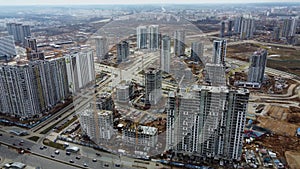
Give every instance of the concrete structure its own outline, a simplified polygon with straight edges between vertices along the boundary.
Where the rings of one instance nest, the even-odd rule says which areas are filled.
[[[106,37],[100,36],[96,36],[95,38],[94,36],[96,47],[96,56],[99,62],[105,59],[106,59],[106,58],[108,51],[108,42]]]
[[[89,50],[78,53],[76,53],[64,56],[66,63],[68,79],[70,92],[74,94],[78,93],[82,89],[85,87],[94,85],[95,77],[95,72],[94,61],[93,52],[92,50]]]
[[[0,112],[12,116],[24,118],[31,117],[38,115],[38,116],[46,112],[55,106],[56,104],[65,99],[69,96],[68,87],[67,75],[65,62],[64,58],[58,58],[53,60],[45,61],[39,61],[29,62],[28,64],[10,65],[1,65],[0,68]]]
[[[38,51],[37,43],[35,38],[27,37],[25,39],[24,45],[26,49],[27,59],[31,61],[38,60],[44,60],[45,58],[44,53],[40,51]]]
[[[220,38],[226,37],[225,36],[225,22],[223,21],[221,22],[220,33]]]
[[[234,30],[235,33],[238,34],[241,32],[241,25],[243,19],[245,19],[241,16],[240,16],[235,19]]]
[[[254,19],[250,18],[243,18],[241,22],[240,38],[241,39],[249,39],[253,37],[253,34],[255,30],[255,26]]]
[[[148,34],[147,30],[148,31],[146,26],[139,26],[136,31],[137,33],[136,32],[137,36],[137,48],[140,49],[146,49],[147,47],[147,32]]]
[[[248,82],[253,82],[262,83],[264,78],[264,74],[266,66],[267,58],[267,50],[262,50],[264,49],[254,52],[250,59],[249,63],[250,61],[248,76]]]
[[[229,20],[228,23],[227,32],[227,34],[230,38],[232,36],[233,22],[233,20]]]
[[[15,42],[20,43],[24,43],[25,41],[25,37],[31,36],[30,26],[28,25],[23,25],[19,23],[7,23],[6,26],[7,26],[7,30],[10,35],[13,35]]]
[[[117,63],[120,63],[126,61],[129,55],[129,43],[125,41],[123,41],[118,44],[117,45]]]
[[[171,47],[171,40],[169,36],[164,35],[162,38],[161,44],[160,61],[160,66],[161,70],[165,72],[170,73],[170,59],[171,55],[170,57]]]
[[[38,52],[38,49],[36,39],[31,37],[25,37],[25,45],[24,43],[25,48],[30,48],[31,52],[32,51]]]
[[[96,96],[96,100],[95,107],[97,110],[106,110],[113,111],[114,107],[114,103],[112,97],[110,93],[106,93],[106,92],[104,93],[100,93],[100,94]]]
[[[159,47],[159,29],[158,25],[151,25],[148,27],[149,43],[149,49],[153,51],[157,50]]]
[[[125,128],[122,133],[122,140],[127,143],[130,144],[142,146],[152,147],[156,147],[157,142],[158,138],[158,129],[154,127],[144,126],[140,125],[135,128],[135,126],[131,124],[128,124]]]
[[[16,52],[13,36],[2,36],[4,37],[0,37],[0,58],[7,59],[9,59],[17,55]]]
[[[274,29],[272,35],[272,39],[278,41],[280,40],[280,33],[281,29],[278,27],[274,27]]]
[[[221,39],[217,40],[214,40],[213,43],[213,52],[212,63],[217,64],[221,64],[225,67],[226,66],[225,62],[226,54],[227,44],[227,40],[225,39]]]
[[[297,26],[297,22],[298,22],[295,17],[294,18],[290,18],[285,20],[284,21],[282,29],[282,37],[288,38],[289,37],[295,36],[295,34]]]
[[[91,109],[87,109],[82,112],[78,114],[81,127],[81,128],[86,135],[92,140],[99,144],[100,143],[106,142],[111,139],[114,134],[113,127],[113,113],[112,111],[104,110],[97,110],[94,113],[94,109],[90,108]]]
[[[117,101],[122,102],[128,102],[130,99],[130,85],[125,83],[123,83],[119,84],[116,88],[117,98],[116,97]]]
[[[205,45],[201,42],[192,42],[191,47],[191,57],[190,57],[192,61],[197,62],[201,61],[201,58],[203,58],[204,46]]]
[[[223,66],[224,65],[218,64],[207,63],[205,66],[205,81],[209,83],[210,85],[215,86],[226,86],[226,83],[225,70]]]
[[[146,104],[157,104],[160,99],[161,99],[162,95],[162,82],[161,71],[156,69],[150,68],[145,72],[145,100]]]
[[[175,57],[179,57],[180,56],[185,55],[185,31],[183,30],[177,30],[176,32],[175,30],[174,37],[174,51]]]
[[[234,90],[230,90],[225,87],[203,86],[194,85],[190,90],[189,88],[181,89],[179,93],[170,93],[169,96],[167,108],[167,133],[166,148],[167,150],[171,149],[176,153],[181,153],[205,157],[209,157],[217,159],[237,160],[241,159],[243,136],[244,128],[246,118],[247,105],[249,97],[249,91],[244,89]]]

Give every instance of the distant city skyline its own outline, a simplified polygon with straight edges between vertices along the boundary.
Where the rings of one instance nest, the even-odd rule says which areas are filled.
[[[12,0],[8,1],[4,0],[0,0],[0,4],[3,5],[72,5],[93,4],[193,4],[210,3],[208,4],[215,3],[256,3],[275,2],[279,2],[283,3],[290,2],[299,2],[300,4],[300,0],[286,0],[283,2],[279,0],[250,0],[246,1],[234,0],[216,0],[212,1],[206,0],[189,0],[185,1],[177,0],[146,0],[142,1],[138,0],[129,0],[125,1],[119,0],[109,0],[111,1],[103,0],[84,0],[86,1],[80,0],[62,0],[64,1],[58,0],[45,0],[41,1],[37,0],[25,0],[27,1],[19,0]]]

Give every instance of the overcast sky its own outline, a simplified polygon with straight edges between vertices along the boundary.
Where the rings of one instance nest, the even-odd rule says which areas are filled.
[[[68,5],[75,4],[146,4],[144,3],[151,4],[166,4],[164,3],[172,4],[176,3],[177,4],[189,4],[194,3],[192,4],[199,3],[247,3],[268,2],[300,2],[300,0],[0,0],[0,6],[3,5],[46,5],[50,4],[55,5],[70,4]]]

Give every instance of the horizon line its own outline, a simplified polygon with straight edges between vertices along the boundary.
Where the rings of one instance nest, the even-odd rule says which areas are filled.
[[[300,4],[300,2],[284,2],[280,1],[276,2],[265,2],[261,1],[261,2],[222,2],[209,2],[189,3],[115,3],[117,4],[110,3],[112,4],[106,3],[89,3],[83,4],[85,3],[64,4],[20,4],[22,5],[16,4],[7,4],[1,5],[2,7],[7,6],[75,6],[82,5],[86,6],[91,5],[206,5],[225,4],[231,4],[229,5],[238,4]]]

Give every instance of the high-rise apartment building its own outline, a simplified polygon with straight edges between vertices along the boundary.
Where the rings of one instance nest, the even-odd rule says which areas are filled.
[[[177,57],[185,55],[185,31],[183,30],[177,30],[176,32],[175,30],[174,37],[174,51],[175,57]]]
[[[226,83],[225,70],[223,66],[224,65],[218,64],[206,63],[205,68],[205,81],[209,83],[210,85],[215,86],[226,86]]]
[[[108,110],[94,110],[93,108],[89,108],[78,114],[79,116],[79,120],[81,127],[81,128],[86,135],[92,140],[99,144],[100,143],[106,142],[110,140],[114,134],[113,127],[113,112]]]
[[[267,61],[267,50],[265,50],[261,49],[263,50],[259,50],[255,52],[254,52],[252,56],[250,56],[250,62],[248,76],[248,82],[253,82],[262,83],[264,78],[264,74]]]
[[[229,20],[228,23],[227,34],[230,38],[232,36],[233,22],[233,20]]]
[[[96,51],[96,56],[99,62],[105,59],[107,55],[108,51],[108,41],[106,37],[101,36],[97,36],[93,39],[95,39]]]
[[[283,24],[282,31],[282,37],[287,37],[285,38],[295,36],[295,34],[297,26],[297,22],[296,18],[288,18],[290,19],[285,19]]]
[[[29,62],[28,64],[16,65],[1,65],[0,68],[1,69],[0,74],[0,110],[1,112],[10,116],[20,117],[24,118],[31,117],[38,115],[41,115],[50,109],[54,106],[59,102],[65,99],[69,96],[67,76],[66,70],[66,66],[64,58],[58,58],[51,60],[43,61],[39,61]]]
[[[225,36],[225,22],[223,21],[221,22],[220,33],[220,38],[226,37]]]
[[[145,72],[145,100],[146,104],[157,104],[160,99],[161,99],[162,95],[162,82],[161,71],[156,69],[150,68]]]
[[[255,30],[255,24],[254,19],[250,18],[243,18],[241,22],[240,38],[241,39],[249,39],[253,37],[253,34]]]
[[[17,55],[16,52],[13,36],[9,35],[10,36],[6,36],[0,37],[0,57],[5,59],[9,59]]]
[[[249,97],[249,91],[244,89],[234,90],[230,90],[226,87],[204,86],[195,85],[190,89],[181,89],[179,93],[170,93],[168,100],[167,111],[167,131],[166,148],[167,150],[172,149],[174,152],[195,155],[203,157],[217,158],[231,160],[241,160],[244,127],[246,119],[247,104]]]
[[[190,57],[192,61],[197,62],[201,61],[201,58],[203,58],[204,44],[201,42],[192,42],[191,47],[191,57]]]
[[[225,62],[226,55],[227,41],[226,39],[220,39],[218,40],[214,40],[213,43],[213,54],[212,63],[218,64],[222,64],[224,66],[226,65]]]
[[[240,16],[235,19],[234,28],[234,32],[238,34],[239,33],[241,32],[241,28],[242,20],[245,19],[241,16]]]
[[[139,26],[136,31],[137,33],[137,48],[140,49],[146,49],[147,47],[147,38],[148,30],[146,26]]]
[[[68,55],[64,56],[66,61],[67,72],[69,85],[70,91],[74,94],[78,92],[85,87],[89,85],[94,85],[95,77],[94,59],[92,50],[87,50],[89,51],[85,51]]]
[[[281,29],[278,27],[274,27],[274,29],[272,35],[272,39],[278,41],[280,40],[280,33]]]
[[[30,26],[28,25],[23,25],[19,23],[7,23],[6,26],[7,26],[7,30],[10,35],[13,35],[15,42],[22,43],[26,42],[25,41],[25,37],[31,36]]]
[[[161,70],[165,72],[170,73],[170,59],[171,55],[170,57],[171,47],[171,40],[169,36],[165,35],[162,37],[161,44],[160,61]]]
[[[120,63],[126,61],[129,55],[129,43],[125,41],[123,41],[118,44],[117,45],[117,62]]]
[[[158,25],[151,25],[148,27],[149,43],[149,49],[153,51],[157,50],[159,47],[159,29]]]

